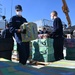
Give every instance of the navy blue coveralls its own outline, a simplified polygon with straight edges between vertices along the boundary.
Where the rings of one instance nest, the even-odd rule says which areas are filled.
[[[61,20],[58,16],[57,18],[54,19],[53,26],[54,30],[51,34],[52,38],[54,39],[53,44],[54,52],[54,56],[56,61],[64,58],[63,53],[63,40],[64,42],[63,33],[63,28]]]
[[[11,34],[12,32],[13,34],[13,35],[16,40],[17,44],[17,48],[19,56],[19,63],[26,64],[27,59],[28,59],[30,51],[29,53],[30,48],[29,43],[30,42],[22,42],[21,33],[18,33],[17,30],[21,28],[19,27],[25,22],[27,22],[27,20],[21,16],[20,18],[18,15],[13,16],[10,20],[9,24],[11,24],[9,26]]]

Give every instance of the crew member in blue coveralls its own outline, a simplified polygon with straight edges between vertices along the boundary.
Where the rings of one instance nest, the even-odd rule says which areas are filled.
[[[1,37],[6,39],[7,38],[12,38],[13,40],[12,35],[9,30],[9,24],[8,24],[4,26],[6,27],[5,28],[2,32],[2,33]]]
[[[51,12],[50,16],[51,14],[51,18],[53,21],[53,25],[54,31],[51,33],[50,38],[51,36],[54,40],[53,43],[54,53],[55,59],[56,61],[64,58],[63,53],[63,39],[64,41],[63,34],[63,28],[61,19],[58,17],[58,13],[55,11]]]
[[[17,44],[17,49],[19,56],[19,63],[23,64],[24,66],[26,64],[27,60],[29,58],[30,48],[29,44],[30,46],[29,42],[22,42],[21,33],[24,33],[25,35],[26,31],[25,29],[21,30],[20,27],[24,22],[28,22],[27,21],[23,16],[22,18],[22,6],[21,5],[17,5],[15,6],[16,14],[16,15],[12,17],[11,18],[9,24],[11,25],[9,27],[10,31],[13,35],[16,40]]]

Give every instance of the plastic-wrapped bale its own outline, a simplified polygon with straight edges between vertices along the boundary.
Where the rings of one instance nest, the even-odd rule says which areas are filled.
[[[26,29],[26,34],[21,34],[22,38],[22,42],[27,42],[32,40],[36,40],[34,39],[38,38],[37,26],[36,23],[30,22],[28,23],[23,23],[20,28],[22,29]]]
[[[39,47],[37,46],[36,48],[32,48],[32,59],[36,61],[47,62],[56,60],[54,58],[54,51],[50,50],[50,48],[46,47]]]
[[[0,58],[4,58],[10,60],[11,60],[11,58],[13,47],[14,43],[13,39],[7,38],[8,39],[0,38]]]
[[[32,60],[36,61],[45,62],[51,62],[55,60],[54,55],[55,54],[33,54],[32,59]]]
[[[53,47],[53,39],[47,38],[45,39],[38,39],[39,42],[39,46],[42,47]]]
[[[75,60],[75,47],[69,48],[71,47],[67,47],[66,50],[66,57],[64,57],[68,60]]]
[[[66,48],[66,57],[65,58],[69,60],[75,60],[75,39],[65,39],[64,44]]]
[[[52,39],[48,38],[49,39],[39,39],[32,41],[32,59],[36,61],[40,61],[45,62],[54,61],[55,59],[54,58],[54,54],[53,45],[49,43],[51,43],[52,43]],[[40,42],[41,42],[41,43],[40,44]],[[50,42],[50,41],[51,41],[51,42]]]
[[[64,46],[67,48],[71,48],[75,47],[75,39],[65,39],[64,42]]]

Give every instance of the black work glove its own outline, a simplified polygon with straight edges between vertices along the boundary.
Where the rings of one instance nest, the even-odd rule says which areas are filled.
[[[26,34],[26,29],[21,29],[21,33]]]

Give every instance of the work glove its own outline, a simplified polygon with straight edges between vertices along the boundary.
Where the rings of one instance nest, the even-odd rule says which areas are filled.
[[[26,29],[21,29],[21,33],[26,34]]]

